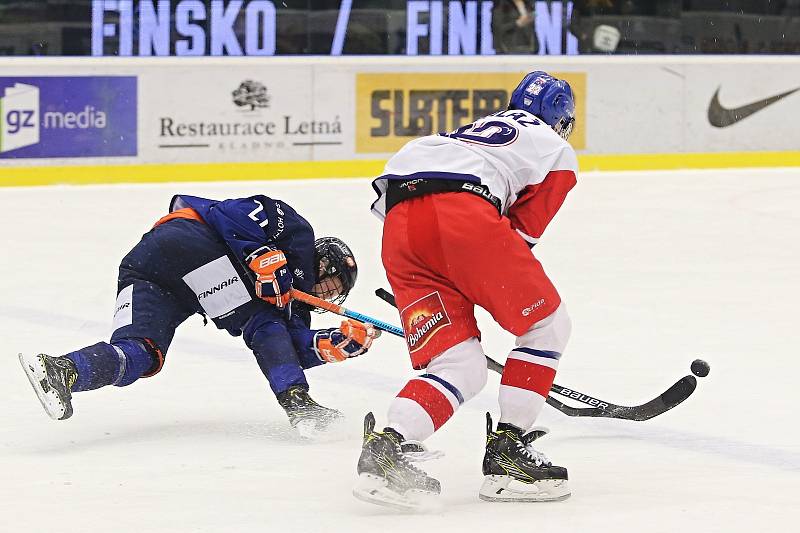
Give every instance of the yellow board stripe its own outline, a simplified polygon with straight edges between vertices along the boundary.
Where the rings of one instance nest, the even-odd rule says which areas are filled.
[[[667,170],[690,169],[714,169],[760,167],[800,167],[800,151],[787,151],[785,152],[736,152],[714,153],[688,153],[585,155],[579,156],[579,167],[581,171],[600,170]]]
[[[227,181],[237,181],[366,177],[381,175],[385,163],[383,159],[362,160],[243,163],[143,164],[94,166],[50,166],[0,167],[0,186],[29,186],[63,184],[92,184]],[[764,167],[800,167],[800,151],[785,152],[740,152],[718,153],[581,155],[579,161],[581,171],[665,170]]]
[[[352,177],[376,176],[382,172],[386,160],[348,160],[344,161],[309,161],[254,163],[135,164],[128,165],[35,167],[0,167],[0,186],[22,186],[64,184],[90,184],[221,181],[240,181]]]

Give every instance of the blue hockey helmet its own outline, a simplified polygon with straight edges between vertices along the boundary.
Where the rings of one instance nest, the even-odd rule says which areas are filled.
[[[565,140],[569,137],[573,130],[575,121],[575,106],[572,89],[566,81],[555,78],[542,71],[535,71],[526,75],[512,94],[508,108],[526,111],[540,118]]]

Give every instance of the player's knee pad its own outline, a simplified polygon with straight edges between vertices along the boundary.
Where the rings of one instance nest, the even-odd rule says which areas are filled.
[[[551,314],[544,319],[536,323],[527,331],[518,337],[515,346],[537,350],[556,353],[559,359],[566,347],[571,331],[571,321],[564,304],[562,304]]]
[[[472,398],[486,385],[488,374],[485,355],[477,338],[473,337],[450,348],[432,359],[426,369],[426,375],[434,375],[459,391],[462,401],[466,401]]]
[[[149,339],[119,339],[111,343],[101,342],[65,355],[75,363],[79,375],[72,387],[73,392],[91,390],[110,385],[124,386],[132,383],[141,377],[146,377],[155,373],[160,369],[163,362],[163,357],[158,357],[159,352]]]

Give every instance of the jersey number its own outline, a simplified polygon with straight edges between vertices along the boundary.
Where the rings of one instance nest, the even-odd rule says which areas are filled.
[[[463,126],[452,132],[444,135],[452,138],[459,139],[465,142],[490,146],[504,146],[513,143],[517,138],[519,133],[516,127],[505,122],[494,120],[488,120]]]
[[[259,224],[260,227],[265,228],[269,223],[268,218],[262,221],[259,221],[257,214],[264,212],[263,204],[257,200],[254,200],[258,207],[248,214],[248,217]]]

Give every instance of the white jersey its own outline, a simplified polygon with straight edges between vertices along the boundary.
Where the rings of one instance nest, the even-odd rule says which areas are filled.
[[[522,110],[508,110],[482,118],[451,133],[427,136],[409,142],[387,162],[383,175],[373,181],[373,187],[379,197],[372,205],[372,212],[382,220],[386,214],[386,193],[388,180],[429,179],[452,179],[483,184],[499,201],[501,214],[510,217],[515,228],[529,244],[535,244],[544,228],[561,205],[566,194],[575,184],[577,169],[577,157],[571,146],[540,119]]]

